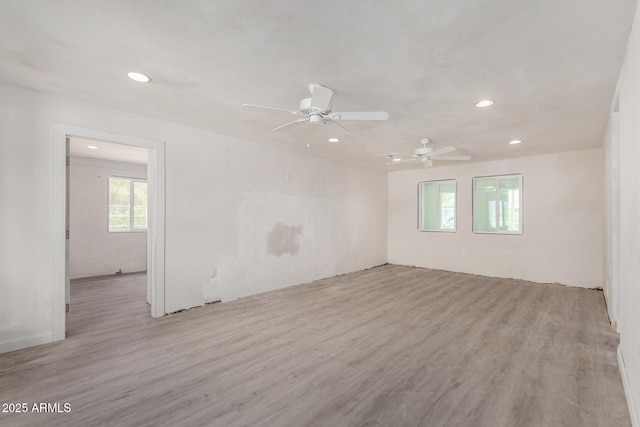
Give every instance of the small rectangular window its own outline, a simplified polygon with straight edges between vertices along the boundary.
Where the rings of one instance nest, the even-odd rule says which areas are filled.
[[[147,181],[133,178],[109,177],[109,183],[108,206],[108,232],[117,232],[144,231],[147,229]]]
[[[419,207],[418,218],[418,227],[419,231],[439,231],[456,232],[456,180],[446,180],[444,181],[427,181],[418,183],[418,203]]]
[[[500,176],[480,177],[473,179],[473,224],[475,233],[518,234],[523,234],[522,219],[522,175],[517,175]]]

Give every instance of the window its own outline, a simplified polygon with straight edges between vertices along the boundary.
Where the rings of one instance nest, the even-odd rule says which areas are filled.
[[[473,207],[474,233],[523,234],[522,222],[522,175],[517,175],[481,177],[473,178],[473,194],[474,200]]]
[[[108,232],[117,232],[144,231],[147,229],[147,183],[145,180],[132,178],[110,177],[109,182],[108,209]]]
[[[443,231],[456,232],[456,180],[447,180],[445,181],[431,181],[418,183],[418,199],[419,203],[418,228],[421,231]]]

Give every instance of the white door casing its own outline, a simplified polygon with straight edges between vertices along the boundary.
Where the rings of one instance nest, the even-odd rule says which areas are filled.
[[[54,127],[53,186],[54,193],[52,214],[53,228],[53,262],[52,335],[53,341],[63,340],[65,336],[65,305],[67,301],[67,251],[66,230],[67,204],[66,200],[67,186],[66,158],[67,154],[67,138],[73,136],[149,149],[148,172],[148,198],[147,263],[147,279],[152,318],[165,316],[165,258],[165,144],[162,142],[56,123]]]

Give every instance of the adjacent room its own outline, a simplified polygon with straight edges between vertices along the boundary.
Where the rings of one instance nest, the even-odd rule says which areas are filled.
[[[245,426],[640,426],[640,171],[640,14],[635,0],[545,2],[410,0],[387,2],[282,2],[189,0],[174,2],[112,0],[108,2],[10,0],[0,3],[0,375],[0,425]]]

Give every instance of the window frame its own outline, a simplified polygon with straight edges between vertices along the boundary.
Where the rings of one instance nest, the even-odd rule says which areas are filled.
[[[417,199],[418,203],[417,216],[417,230],[420,232],[432,232],[455,233],[457,232],[457,214],[458,204],[457,179],[441,179],[439,180],[435,180],[419,181],[417,185]],[[423,205],[422,200],[422,183],[437,183],[437,192],[438,194],[436,211],[438,214],[437,223],[442,225],[442,212],[440,187],[441,183],[453,183],[454,187],[454,229],[445,229],[441,228],[435,229],[429,229],[421,228],[422,209]]]
[[[106,193],[107,201],[107,233],[146,233],[148,229],[148,180],[145,178],[139,178],[127,176],[113,175],[109,175],[107,182],[107,195]],[[110,230],[110,226],[109,222],[110,218],[110,201],[111,179],[129,180],[130,184],[129,226],[129,230]],[[136,182],[141,182],[147,184],[147,204],[146,227],[143,229],[135,229],[134,226],[135,217],[134,190],[134,186]]]
[[[501,175],[493,175],[472,177],[472,230],[474,234],[524,235],[524,222],[523,220],[524,200],[523,192],[524,186],[524,178],[522,174],[505,174]],[[476,181],[482,179],[488,179],[493,177],[496,181],[496,196],[494,200],[496,201],[496,231],[476,231]],[[507,231],[499,230],[497,220],[500,216],[499,183],[500,179],[512,179],[517,177],[519,185],[518,187],[519,193],[519,207],[518,211],[519,217],[519,231]]]

